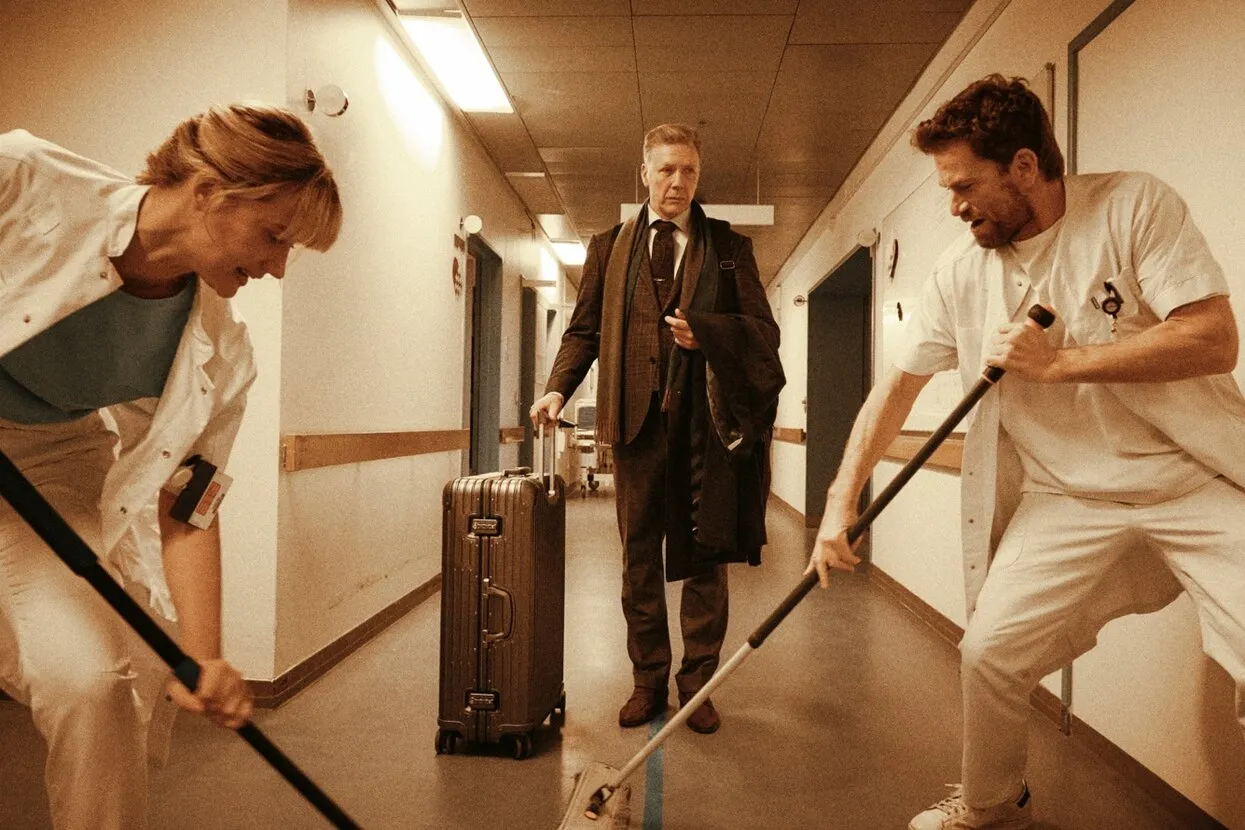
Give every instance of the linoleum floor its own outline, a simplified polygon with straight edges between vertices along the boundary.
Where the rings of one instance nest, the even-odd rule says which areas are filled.
[[[724,726],[708,737],[681,728],[633,781],[631,825],[636,830],[819,828],[903,830],[912,815],[944,794],[944,783],[957,780],[960,724],[957,651],[862,575],[841,575],[830,591],[815,590],[714,695]],[[255,723],[365,828],[434,828],[555,830],[566,811],[576,774],[596,759],[620,768],[649,739],[649,728],[621,730],[615,717],[631,686],[619,600],[620,556],[610,488],[568,502],[566,656],[567,717],[560,730],[545,725],[536,736],[534,757],[518,762],[501,752],[435,755],[440,595],[425,601],[280,709],[258,712]],[[176,722],[169,764],[152,774],[152,829],[238,830],[329,827],[241,739],[184,715]],[[1142,792],[1036,714],[1032,715],[1029,779],[1041,830],[1156,830],[1182,827]],[[810,535],[793,514],[772,508],[764,565],[731,568],[731,616],[724,661],[799,581]],[[24,707],[0,702],[0,829],[43,830],[50,827],[42,784],[43,745]]]

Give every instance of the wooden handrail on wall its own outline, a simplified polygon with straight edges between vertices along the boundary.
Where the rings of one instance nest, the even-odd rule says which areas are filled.
[[[281,436],[281,461],[283,470],[289,472],[320,467],[448,451],[470,449],[470,429],[371,433],[348,433],[293,435]]]
[[[946,438],[925,463],[925,467],[960,473],[962,465],[964,437],[960,435],[951,435]],[[886,459],[905,462],[911,459],[920,449],[931,435],[931,431],[903,430],[882,456]]]
[[[961,472],[964,439],[962,435],[956,434],[947,437],[926,462],[926,467],[956,472]],[[919,451],[931,434],[931,431],[903,430],[882,456],[886,459],[907,462]],[[798,428],[773,427],[773,440],[804,445],[808,439],[805,430]]]
[[[801,428],[776,427],[773,428],[773,440],[797,444],[804,444],[806,440],[806,432]]]

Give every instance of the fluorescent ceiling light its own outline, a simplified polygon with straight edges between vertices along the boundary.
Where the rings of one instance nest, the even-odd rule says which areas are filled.
[[[453,101],[463,112],[483,112],[512,113],[513,109],[468,21],[463,16],[403,15],[400,19],[422,57]]]
[[[577,235],[567,216],[563,214],[543,214],[537,214],[537,219],[548,238],[552,241],[572,241],[577,239]]]
[[[774,222],[774,206],[758,204],[707,204],[701,205],[707,216],[727,221],[733,225],[744,226],[772,226]],[[641,204],[633,203],[623,203],[620,207],[620,221],[625,221],[639,211]]]
[[[581,242],[555,242],[551,243],[559,260],[565,265],[582,265],[586,257],[586,250]]]

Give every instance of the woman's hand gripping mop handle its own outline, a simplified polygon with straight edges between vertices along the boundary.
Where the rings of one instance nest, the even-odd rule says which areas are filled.
[[[682,724],[749,655],[758,648],[818,582],[818,574],[814,571],[807,574],[766,620],[749,636],[746,644],[740,648],[620,772],[615,779],[599,789],[591,798],[586,814],[590,819],[599,815],[606,800],[664,741],[672,731]],[[863,512],[847,532],[848,543],[854,543],[974,406],[1004,374],[1004,370],[997,367],[987,367],[975,385],[919,450]],[[1028,317],[1045,330],[1055,321],[1053,313],[1041,305],[1033,305],[1028,312]]]
[[[4,453],[0,451],[0,494],[31,527],[74,572],[92,585],[96,590],[167,664],[181,683],[193,691],[198,686],[200,666],[180,648],[105,570],[92,550],[43,497]],[[357,830],[358,826],[338,805],[313,782],[256,727],[249,721],[235,730],[338,829]]]

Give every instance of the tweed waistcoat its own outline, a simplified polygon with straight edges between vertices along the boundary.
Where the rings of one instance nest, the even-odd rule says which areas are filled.
[[[682,262],[678,268],[678,274],[664,309],[658,307],[658,294],[651,272],[648,245],[641,244],[639,252],[641,259],[624,331],[624,351],[622,397],[622,434],[629,437],[637,434],[649,409],[653,392],[662,393],[673,343],[671,332],[661,319],[665,314],[672,314],[677,302],[682,273]]]

